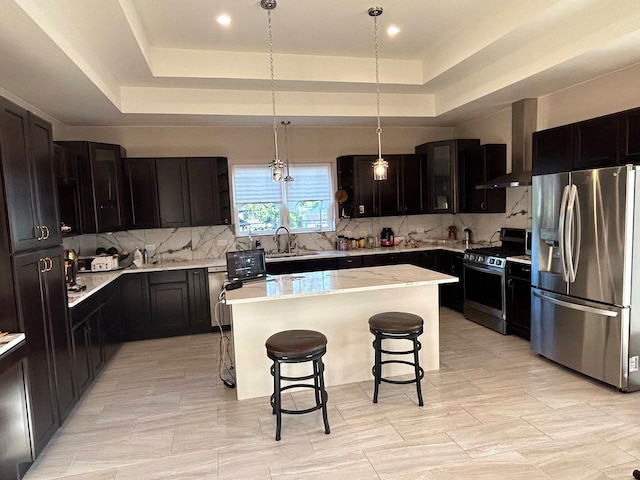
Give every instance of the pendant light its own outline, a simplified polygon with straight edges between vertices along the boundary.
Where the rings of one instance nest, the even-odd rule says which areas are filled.
[[[380,123],[380,112],[379,65],[378,42],[378,28],[377,17],[381,15],[383,11],[383,8],[379,6],[369,8],[368,14],[374,18],[374,32],[376,79],[376,95],[377,117],[377,129],[376,129],[378,144],[378,158],[372,163],[374,180],[386,180],[387,176],[388,162],[382,158],[381,139],[381,135],[382,131]]]
[[[273,181],[284,181],[288,176],[288,171],[285,177],[285,171],[287,167],[286,163],[279,158],[278,149],[278,140],[277,123],[275,97],[274,68],[273,55],[272,27],[271,24],[271,10],[275,9],[277,5],[276,0],[261,0],[261,7],[267,11],[268,17],[269,58],[270,62],[271,91],[272,103],[273,126],[274,148],[274,160],[268,164],[271,170],[271,177]]]
[[[288,128],[291,123],[290,121],[281,121],[281,123],[284,127],[285,135],[285,156],[286,174],[282,181],[289,182],[295,180],[290,174],[289,168],[290,162],[289,154],[290,148],[288,132]]]

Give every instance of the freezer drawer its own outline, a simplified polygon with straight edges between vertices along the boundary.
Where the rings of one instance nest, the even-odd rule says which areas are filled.
[[[623,390],[627,390],[628,376],[628,351],[629,309],[626,309],[589,302],[578,301],[570,297],[551,293],[533,288],[532,292],[531,347],[535,352],[565,366]]]

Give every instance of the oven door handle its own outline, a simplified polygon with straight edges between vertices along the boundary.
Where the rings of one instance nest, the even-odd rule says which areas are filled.
[[[464,264],[464,268],[466,268],[480,272],[485,273],[491,274],[493,275],[504,276],[504,270],[498,270],[489,268],[479,267],[472,265],[468,264]]]

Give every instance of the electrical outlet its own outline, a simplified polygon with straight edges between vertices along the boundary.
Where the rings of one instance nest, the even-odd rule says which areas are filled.
[[[228,242],[227,241],[227,240],[220,239],[217,241],[217,245],[220,246],[226,246]]]
[[[155,251],[156,249],[156,245],[154,244],[148,244],[147,246],[146,244],[144,248],[148,251]]]
[[[423,227],[417,227],[416,229],[416,233],[421,234],[425,232],[423,231],[425,231]]]
[[[344,231],[344,236],[347,237],[352,237],[352,232],[350,231]]]

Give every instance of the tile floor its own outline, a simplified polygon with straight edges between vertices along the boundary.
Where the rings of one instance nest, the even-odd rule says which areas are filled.
[[[346,479],[492,479],[586,479],[590,480],[629,479],[634,468],[640,468],[640,393],[622,394],[531,354],[528,342],[514,336],[502,336],[464,319],[459,313],[441,309],[441,370],[426,373],[423,383],[424,408],[417,407],[414,386],[382,384],[378,405],[371,404],[372,381],[329,388],[331,435],[323,433],[320,413],[283,417],[282,441],[274,442],[274,422],[267,398],[237,402],[234,391],[225,387],[217,377],[219,334],[210,334],[126,343],[94,384],[26,476],[27,480],[54,479],[94,480],[209,479]],[[309,399],[307,392],[287,397],[299,406]]]

